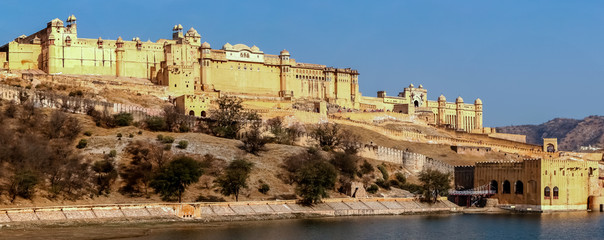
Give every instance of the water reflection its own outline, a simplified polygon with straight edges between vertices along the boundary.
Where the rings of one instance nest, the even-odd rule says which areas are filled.
[[[566,212],[561,213],[527,214],[495,214],[491,215],[473,214],[438,215],[394,216],[357,217],[261,221],[217,223],[158,223],[116,224],[62,227],[54,227],[50,229],[38,229],[34,231],[0,230],[1,238],[38,239],[86,239],[120,238],[125,239],[149,239],[153,240],[174,239],[258,239],[266,240],[281,239],[449,239],[600,239],[604,232],[604,213]]]

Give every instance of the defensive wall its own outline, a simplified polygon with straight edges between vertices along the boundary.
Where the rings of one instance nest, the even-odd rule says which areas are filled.
[[[444,212],[458,212],[462,209],[444,198],[440,198],[436,203],[432,204],[421,202],[414,198],[373,198],[359,199],[348,198],[344,199],[324,199],[322,203],[311,206],[296,205],[296,200],[207,203],[165,203],[143,204],[122,204],[82,206],[37,207],[29,208],[16,208],[0,209],[0,223],[7,223],[51,221],[68,221],[72,220],[79,221],[95,220],[161,218],[214,220],[219,221],[257,219],[263,217],[267,219],[325,216],[393,215]]]
[[[431,169],[446,173],[453,173],[454,169],[453,166],[439,160],[433,159],[421,154],[381,146],[369,145],[365,145],[359,153],[360,156],[374,159],[393,163],[402,165],[406,169],[412,172],[417,173],[427,169]]]
[[[42,108],[62,109],[73,113],[86,114],[88,109],[93,108],[98,111],[105,112],[109,114],[126,113],[131,113],[135,121],[141,121],[153,116],[163,116],[163,110],[149,108],[145,108],[140,106],[102,101],[85,98],[64,95],[51,92],[40,91],[0,84],[0,98],[9,101],[20,102],[20,94],[25,93],[29,96],[29,100],[33,103],[35,107]],[[183,115],[184,122],[192,128],[196,122],[196,117]]]

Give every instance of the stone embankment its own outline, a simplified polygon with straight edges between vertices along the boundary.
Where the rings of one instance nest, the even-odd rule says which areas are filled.
[[[413,198],[369,198],[365,199],[327,199],[322,203],[311,206],[302,206],[292,200],[284,201],[266,201],[215,203],[145,204],[128,205],[118,204],[114,205],[80,206],[8,209],[0,209],[0,224],[32,222],[60,221],[121,220],[146,219],[151,218],[160,219],[164,218],[171,219],[196,219],[208,221],[220,221],[262,219],[275,219],[305,217],[312,217],[380,215],[421,214],[443,212],[448,213],[461,212],[461,208],[443,198],[434,204],[423,203]]]

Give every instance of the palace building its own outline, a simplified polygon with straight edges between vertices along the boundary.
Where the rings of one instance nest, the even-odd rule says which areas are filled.
[[[497,198],[500,204],[514,206],[519,209],[540,210],[585,210],[594,204],[593,199],[601,201],[600,192],[602,185],[599,175],[598,162],[586,160],[535,159],[534,159],[526,159],[519,162],[479,162],[472,166],[463,166],[455,167],[455,185],[458,190],[479,189],[483,186],[488,186],[490,198]]]
[[[144,78],[158,85],[166,86],[170,97],[177,100],[177,108],[184,114],[199,116],[205,115],[210,105],[208,101],[223,94],[286,102],[299,101],[324,102],[344,108],[365,111],[389,111],[417,116],[427,123],[468,132],[482,132],[482,103],[479,98],[472,104],[466,104],[460,96],[454,102],[446,102],[445,96],[440,96],[437,101],[427,101],[427,90],[420,85],[416,88],[412,84],[396,97],[388,96],[382,91],[375,97],[364,97],[359,91],[359,72],[353,69],[328,67],[324,65],[297,62],[286,49],[275,55],[265,53],[256,46],[226,43],[220,49],[213,49],[208,42],[202,42],[200,34],[192,27],[184,33],[182,25],[175,25],[172,30],[172,38],[143,42],[137,37],[127,41],[119,37],[115,40],[96,38],[80,38],[77,33],[77,18],[72,15],[67,18],[66,24],[61,20],[55,19],[47,23],[46,28],[27,36],[23,35],[0,47],[0,68],[15,70],[39,69],[48,74],[99,75],[121,77]]]

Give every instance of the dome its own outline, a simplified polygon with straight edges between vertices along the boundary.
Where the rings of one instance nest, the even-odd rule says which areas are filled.
[[[411,84],[410,83],[409,88],[414,88],[414,86],[415,85]]]
[[[482,105],[482,102],[480,98],[478,98],[475,100],[475,104],[478,105]]]
[[[52,20],[51,19],[50,25],[52,26],[59,27],[57,26],[62,26],[64,25],[63,21],[59,20],[61,19],[56,18]]]
[[[173,29],[171,30],[176,31],[178,30],[178,25],[174,25]]]
[[[72,22],[76,21],[77,20],[75,16],[72,14],[70,17]]]
[[[118,43],[122,43],[123,41],[122,37],[121,36],[119,37],[118,38],[116,42]]]
[[[67,18],[67,22],[72,22],[72,16],[70,16]]]
[[[223,45],[222,49],[224,50],[228,50],[232,49],[233,46],[229,43],[227,43]]]
[[[438,98],[438,101],[446,101],[446,97],[445,96],[441,94]]]
[[[463,103],[463,97],[462,99],[460,95],[456,100],[456,103]]]
[[[181,24],[178,24],[178,30],[182,30],[183,28]]]
[[[238,44],[231,46],[234,48],[232,49],[239,50],[247,50],[251,51],[250,47],[244,44]]]
[[[256,46],[255,45],[251,47],[251,50],[255,52],[259,51],[260,49]]]
[[[289,55],[290,53],[286,50],[285,49],[281,51],[280,54],[281,55]]]
[[[205,42],[200,46],[203,48],[210,48],[211,47],[209,43]]]
[[[420,84],[419,87],[420,89],[423,88],[423,85]]]
[[[188,33],[192,33],[197,34],[198,32],[192,27],[186,32]]]

